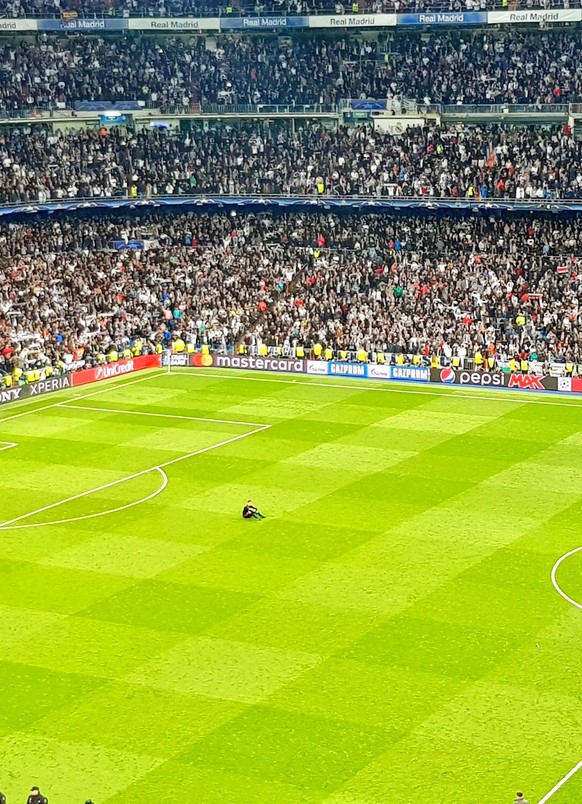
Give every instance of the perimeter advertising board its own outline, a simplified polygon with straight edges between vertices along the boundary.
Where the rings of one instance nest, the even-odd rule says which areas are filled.
[[[344,14],[342,15],[313,15],[308,18],[310,28],[328,28],[332,29],[345,28],[363,28],[386,27],[394,27],[397,23],[397,14],[348,15]]]
[[[41,31],[45,32],[102,33],[136,30],[159,32],[257,31],[296,30],[315,28],[333,30],[344,28],[370,29],[398,26],[462,27],[474,25],[556,24],[575,23],[582,21],[582,9],[561,7],[549,9],[526,9],[494,11],[436,11],[383,14],[279,15],[252,15],[241,17],[224,16],[220,17],[135,17],[124,18],[64,16],[46,19],[22,18],[0,20],[0,32]]]
[[[554,377],[549,375],[533,374],[524,374],[513,372],[494,371],[496,372],[455,370],[451,368],[430,369],[430,381],[434,383],[463,386],[505,388],[513,390],[567,392],[572,391],[572,379],[568,377]]]
[[[188,17],[160,17],[158,18],[132,18],[128,19],[128,28],[131,30],[141,30],[159,32],[219,31],[221,28],[221,20],[217,17],[200,18]]]
[[[72,384],[76,387],[82,385],[124,375],[148,368],[160,367],[161,363],[161,357],[157,354],[144,355],[129,359],[119,360],[113,363],[104,364],[94,368],[82,370],[75,372],[70,375],[73,380]]]
[[[548,375],[501,372],[483,372],[454,370],[450,368],[430,369],[423,367],[333,362],[241,355],[179,354],[160,355],[145,355],[63,375],[49,378],[29,384],[0,390],[0,406],[20,400],[52,392],[125,375],[148,368],[158,368],[162,365],[181,367],[218,368],[250,370],[319,376],[375,380],[398,380],[402,381],[454,385],[461,387],[503,388],[516,391],[555,392],[582,394],[582,377],[556,377]]]
[[[429,382],[429,370],[425,367],[403,366],[396,366],[374,363],[357,363],[307,360],[306,365],[306,372],[311,375],[337,376],[364,379],[391,380],[398,380],[418,382]]]
[[[542,23],[546,24],[550,23],[559,24],[577,22],[582,21],[582,9],[566,9],[527,9],[510,11],[492,12],[487,12],[487,22],[489,25],[510,24],[538,24]]]
[[[36,31],[39,29],[38,20],[34,19],[4,19],[0,19],[0,33],[5,33],[31,31]]]
[[[420,26],[453,26],[482,25],[487,23],[487,12],[461,12],[447,11],[440,12],[402,13],[397,15],[397,26],[409,25]]]
[[[61,376],[49,378],[25,385],[5,389],[0,392],[0,405],[31,397],[42,395],[49,392],[70,388],[73,384],[71,373]]]
[[[77,17],[79,18],[65,19],[60,18],[50,19],[41,19],[36,22],[37,30],[45,32],[93,33],[108,32],[117,32],[128,29],[128,19],[114,18],[91,18]]]
[[[199,367],[212,367],[234,369],[252,369],[264,371],[274,371],[288,373],[306,373],[306,361],[302,359],[295,359],[241,355],[197,354],[191,356],[190,366]],[[182,359],[183,355],[172,355],[170,365],[176,365],[173,361],[174,356]],[[178,365],[184,365],[181,361]]]
[[[208,355],[196,354],[185,360],[185,355],[171,355],[170,365],[191,365],[195,367],[215,367],[272,371],[297,374],[303,373],[312,376],[319,376],[374,380],[405,381],[419,383],[430,383],[464,386],[502,388],[517,391],[562,392],[582,391],[582,378],[556,377],[548,375],[512,373],[499,371],[495,372],[460,371],[449,368],[433,369],[426,367],[404,366],[393,366],[371,363],[356,363],[248,356]]]

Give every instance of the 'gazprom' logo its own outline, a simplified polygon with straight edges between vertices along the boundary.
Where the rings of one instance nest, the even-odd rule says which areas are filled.
[[[329,374],[335,375],[365,377],[367,374],[367,365],[362,365],[346,363],[329,363]]]

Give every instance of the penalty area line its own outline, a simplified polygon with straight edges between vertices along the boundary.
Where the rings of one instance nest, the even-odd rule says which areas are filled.
[[[545,795],[541,798],[537,804],[545,804],[565,785],[567,781],[575,775],[582,767],[582,760],[580,760],[561,780],[557,782],[551,790]]]
[[[161,471],[167,467],[188,459],[214,450],[238,441],[268,429],[271,425],[265,424],[248,432],[240,434],[200,449],[134,473],[125,477],[104,484],[92,489],[87,490],[18,516],[4,522],[0,523],[0,531],[4,529],[12,529],[17,523],[36,515],[53,509],[57,507],[132,480],[154,471]],[[75,517],[65,521],[76,521]],[[164,490],[160,488],[157,493]],[[138,502],[145,502],[145,499]]]
[[[105,413],[135,415],[174,419],[181,420],[233,425],[253,427],[257,428],[266,426],[264,423],[250,422],[238,420],[233,420],[204,417],[189,416],[182,414],[171,414],[158,412],[134,411],[96,406],[79,405],[74,404],[70,401],[59,402],[59,407],[70,409],[75,409],[101,412]]]

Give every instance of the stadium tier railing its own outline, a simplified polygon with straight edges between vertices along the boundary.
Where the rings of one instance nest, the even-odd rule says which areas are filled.
[[[578,214],[582,212],[582,197],[567,199],[546,198],[533,200],[502,198],[461,198],[426,196],[355,196],[311,195],[279,195],[270,193],[263,195],[221,195],[200,193],[150,196],[138,195],[133,197],[121,196],[106,198],[94,198],[78,197],[38,201],[6,202],[0,203],[0,217],[21,216],[67,212],[125,209],[149,209],[166,208],[217,211],[227,209],[238,211],[320,211],[384,213],[403,211],[438,214],[459,213],[470,211],[486,214],[494,212],[546,213],[556,215]]]
[[[500,103],[498,104],[444,104],[440,106],[440,113],[444,115],[455,115],[459,114],[508,116],[515,115],[540,115],[557,114],[567,116],[570,111],[570,104],[566,103],[520,104],[512,104]],[[419,104],[420,111],[424,108],[422,104]]]
[[[397,115],[440,116],[444,118],[452,118],[464,116],[476,116],[498,120],[515,116],[537,118],[542,122],[550,116],[564,118],[582,114],[582,103],[520,104],[457,104],[425,103],[405,98],[395,102],[380,100],[343,100],[336,104],[237,104],[197,103],[186,106],[174,103],[160,105],[145,101],[141,109],[125,110],[137,120],[146,120],[160,116],[166,116],[182,118],[247,116],[254,117],[334,117],[339,119],[342,114],[392,112]],[[0,122],[17,122],[24,120],[31,122],[49,122],[65,119],[98,122],[100,112],[46,104],[22,109],[0,107]]]
[[[139,110],[128,111],[133,117],[150,118],[160,116],[174,116],[186,119],[206,115],[227,116],[231,115],[242,116],[305,116],[309,117],[320,116],[339,115],[342,107],[338,104],[221,104],[211,103],[186,106],[174,104],[154,105],[148,102]],[[0,107],[0,121],[15,121],[26,120],[32,122],[40,122],[63,118],[98,121],[100,110],[86,111],[67,107],[59,108],[49,104],[22,109],[11,109]]]

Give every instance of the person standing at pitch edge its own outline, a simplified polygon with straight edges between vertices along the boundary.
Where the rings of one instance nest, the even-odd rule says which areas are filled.
[[[252,503],[249,499],[243,508],[242,514],[243,518],[248,519],[254,519],[261,520],[265,518],[265,517]]]
[[[530,802],[529,801],[525,799],[523,792],[518,792],[516,793],[516,797],[513,804],[530,804]]]
[[[45,796],[41,794],[39,787],[35,785],[31,789],[30,794],[27,800],[27,804],[48,804],[48,800]]]

